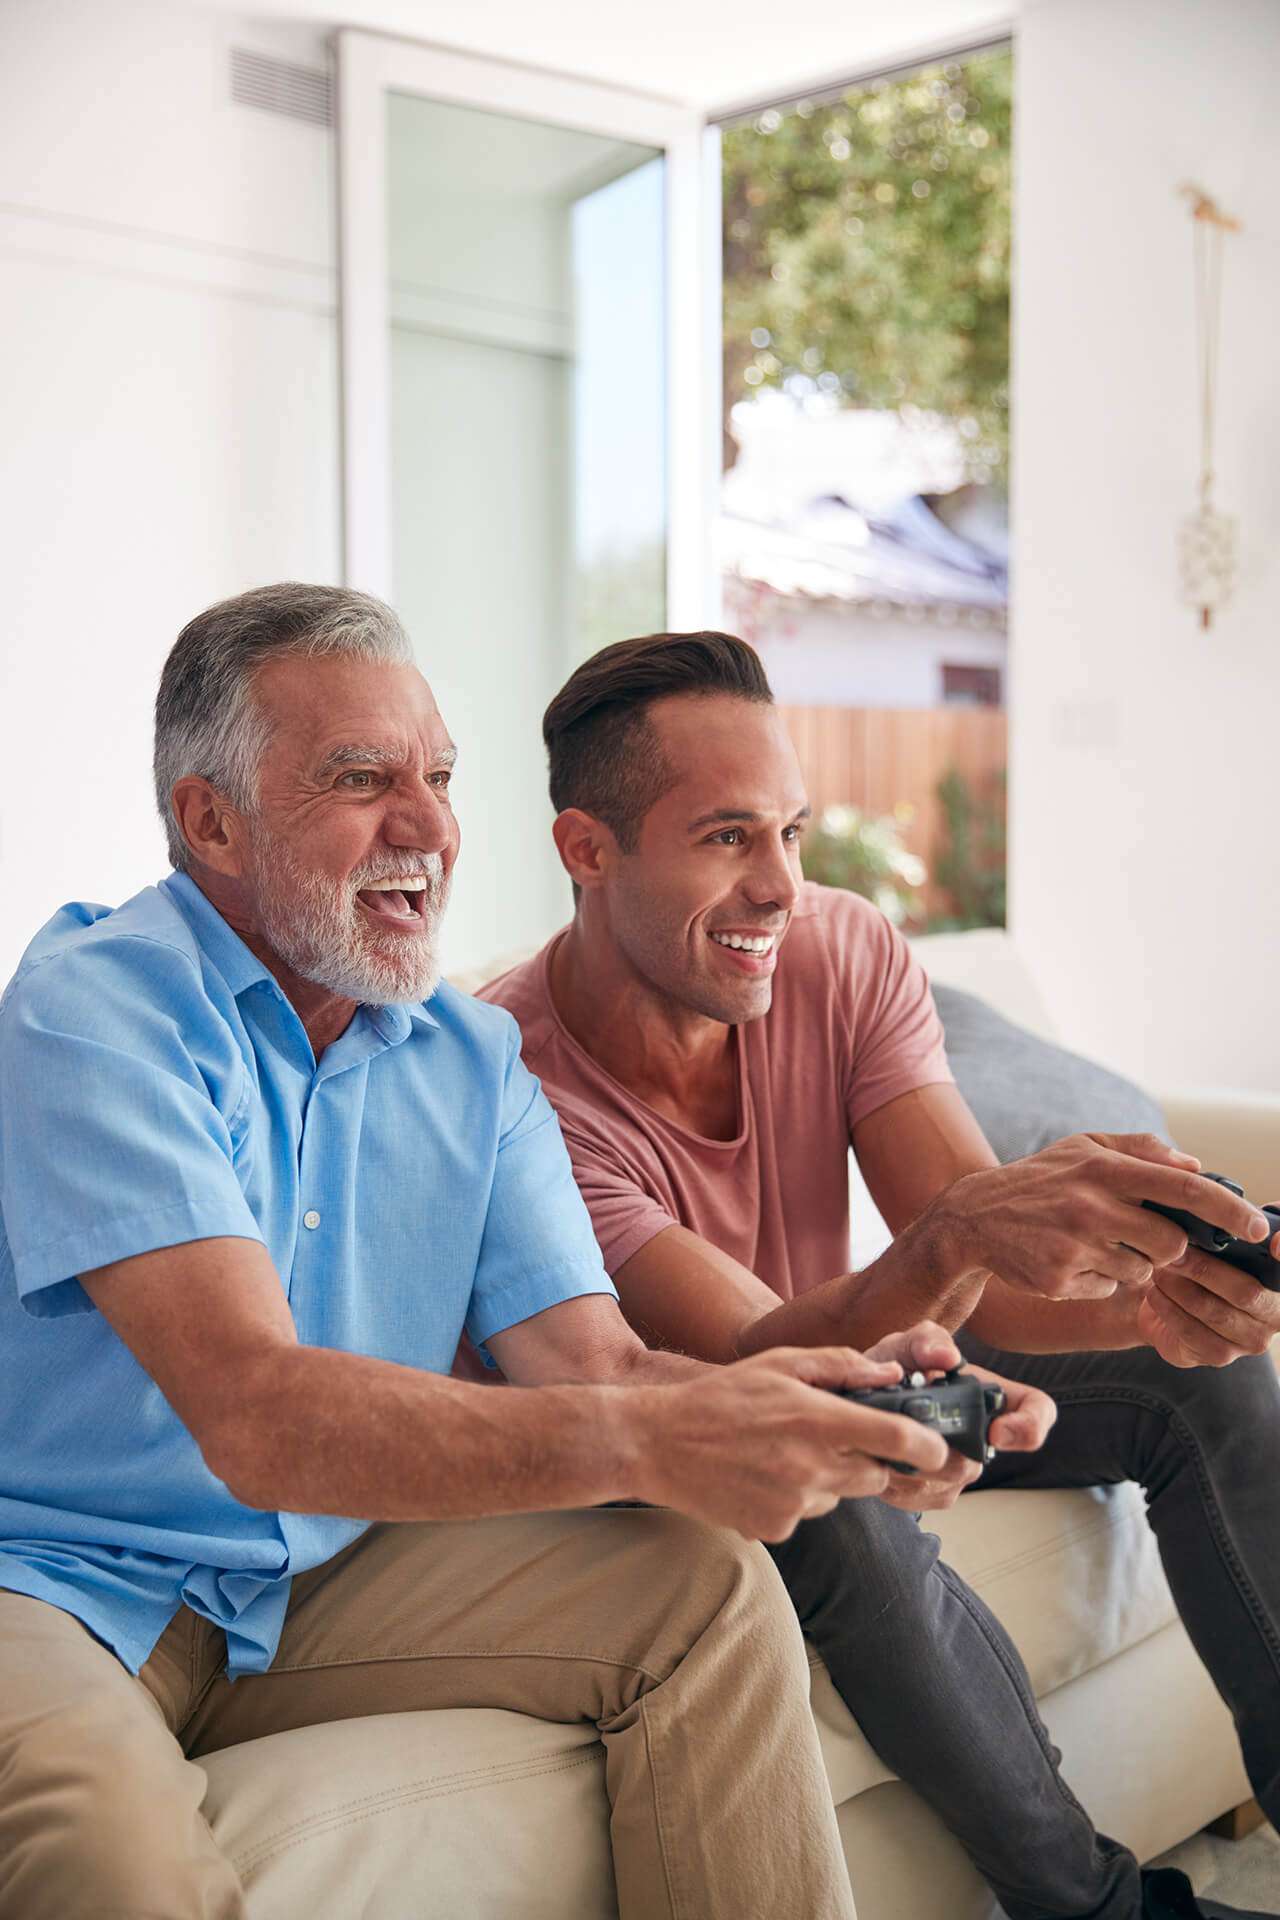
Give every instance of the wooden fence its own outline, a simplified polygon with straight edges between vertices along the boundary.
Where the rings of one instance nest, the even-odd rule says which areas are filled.
[[[881,710],[826,707],[782,708],[797,749],[814,813],[829,805],[852,804],[872,815],[892,814],[899,806],[911,809],[911,817],[902,824],[902,843],[926,862],[931,880],[923,890],[929,914],[949,912],[951,903],[932,878],[939,849],[944,839],[944,815],[936,793],[938,782],[953,768],[965,778],[976,797],[988,799],[1007,762],[1006,712],[997,708],[954,706],[935,709]]]

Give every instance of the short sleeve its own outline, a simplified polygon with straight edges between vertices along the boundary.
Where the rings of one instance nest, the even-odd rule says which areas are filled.
[[[538,1082],[520,1059],[518,1030],[513,1020],[503,1095],[502,1126],[489,1204],[466,1322],[468,1337],[478,1346],[500,1331],[565,1300],[592,1294],[617,1295],[606,1273],[555,1115]]]
[[[607,1271],[615,1276],[627,1261],[660,1233],[679,1223],[671,1210],[644,1188],[633,1169],[603,1142],[587,1135],[566,1121],[565,1135],[577,1184],[588,1211]]]
[[[78,1275],[154,1249],[209,1237],[263,1238],[234,1173],[229,1117],[214,1097],[210,1082],[237,1091],[244,1077],[233,1038],[210,1003],[193,961],[175,949],[134,937],[96,942],[38,963],[14,982],[0,1010],[0,1215],[18,1293],[27,1311],[38,1317],[93,1310]]]
[[[869,1114],[903,1094],[928,1084],[950,1083],[953,1079],[946,1057],[943,1028],[935,1007],[927,976],[906,940],[879,910],[867,910],[863,924],[866,944],[850,967],[845,989],[854,993],[845,1102],[850,1133]]]

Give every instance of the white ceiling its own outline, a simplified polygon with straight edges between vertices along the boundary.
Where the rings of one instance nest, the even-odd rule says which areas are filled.
[[[342,25],[388,32],[617,84],[716,111],[796,94],[891,62],[964,44],[1007,29],[1018,0],[786,0],[602,0],[388,0],[265,0],[259,10],[273,19],[328,29]],[[244,0],[212,0],[215,5],[244,15]],[[209,0],[183,0],[183,4],[209,4]]]

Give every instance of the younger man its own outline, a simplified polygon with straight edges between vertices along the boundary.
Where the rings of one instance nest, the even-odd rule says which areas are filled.
[[[1198,1163],[1149,1136],[1079,1135],[1002,1169],[952,1081],[927,981],[903,939],[861,898],[803,883],[798,849],[809,812],[798,765],[757,656],[740,639],[710,633],[652,636],[606,648],[576,671],[544,716],[557,849],[575,887],[575,919],[540,954],[485,989],[521,1023],[524,1056],[557,1109],[580,1187],[626,1314],[652,1344],[724,1363],[779,1343],[871,1342],[925,1317],[964,1332],[965,1353],[1023,1381],[1012,1423],[1037,1417],[1027,1389],[1044,1387],[1059,1401],[1060,1420],[1040,1453],[1003,1453],[986,1484],[1053,1486],[1141,1480],[1181,1616],[1236,1719],[1253,1788],[1272,1821],[1280,1820],[1280,1501],[1272,1466],[1280,1439],[1280,1391],[1266,1349],[1280,1322],[1280,1300],[1204,1254],[1142,1200],[1160,1200],[1258,1238],[1264,1218],[1196,1173]],[[908,1512],[914,1482],[897,1483],[883,1501],[846,1502],[773,1550],[805,1626],[872,1745],[955,1832],[1014,1920],[1073,1915],[1115,1920],[1225,1912],[1196,1905],[1183,1876],[1143,1875],[1127,1849],[1097,1833],[1061,1779],[1020,1660],[999,1623],[943,1564]],[[896,1241],[864,1274],[847,1274],[849,1144]]]

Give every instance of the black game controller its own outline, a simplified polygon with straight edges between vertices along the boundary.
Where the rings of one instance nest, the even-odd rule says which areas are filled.
[[[1162,1215],[1183,1229],[1192,1245],[1226,1262],[1247,1274],[1269,1291],[1280,1292],[1280,1263],[1270,1253],[1271,1243],[1280,1227],[1280,1205],[1270,1205],[1258,1209],[1268,1217],[1270,1231],[1266,1240],[1253,1242],[1237,1237],[1189,1212],[1144,1200],[1143,1206]],[[1205,1172],[1200,1176],[1224,1187],[1241,1198],[1245,1197],[1241,1186],[1226,1176]]]
[[[896,1385],[862,1390],[835,1389],[842,1398],[915,1420],[941,1434],[951,1448],[984,1465],[996,1452],[988,1441],[989,1424],[1005,1409],[1005,1392],[958,1367],[930,1384],[923,1373],[913,1372]],[[919,1470],[905,1463],[884,1462],[896,1472],[915,1475]]]

